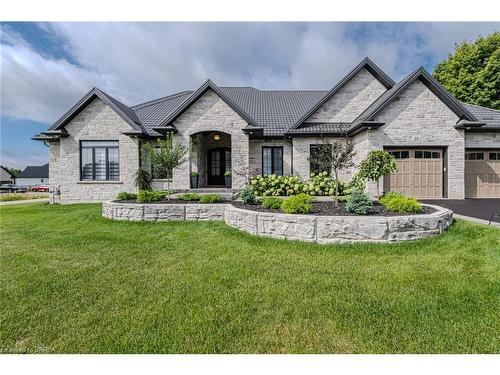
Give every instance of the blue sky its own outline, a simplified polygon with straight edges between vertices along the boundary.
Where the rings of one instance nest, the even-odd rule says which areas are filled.
[[[476,38],[500,29],[500,23],[331,23],[1,23],[1,94],[0,163],[6,166],[22,168],[46,163],[48,159],[48,148],[39,142],[31,141],[30,137],[48,127],[92,87],[96,86],[130,105],[198,86],[209,77],[220,85],[236,86],[241,85],[265,89],[329,89],[358,62],[365,56],[369,56],[395,80],[422,65],[430,71],[454,49],[455,43]]]

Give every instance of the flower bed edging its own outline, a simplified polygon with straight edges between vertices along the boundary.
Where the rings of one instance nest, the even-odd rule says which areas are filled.
[[[453,212],[442,207],[430,206],[437,210],[429,214],[396,216],[327,216],[297,215],[254,211],[237,208],[229,204],[140,204],[115,202],[111,201],[103,204],[102,216],[115,220],[141,221],[200,220],[223,220],[230,226],[255,235],[282,239],[295,240],[325,244],[331,243],[364,242],[393,242],[424,238],[435,236],[447,229],[453,221]]]

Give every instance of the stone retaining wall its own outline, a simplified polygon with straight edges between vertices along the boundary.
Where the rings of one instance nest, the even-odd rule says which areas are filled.
[[[141,204],[114,202],[103,203],[103,216],[115,220],[141,221],[200,220],[223,220],[230,226],[255,235],[264,236],[281,239],[296,240],[325,244],[332,243],[363,242],[393,242],[431,237],[437,235],[445,230],[451,225],[453,217],[452,211],[432,205],[437,211],[430,214],[399,216],[330,216],[295,215],[254,211],[236,208],[229,204]]]

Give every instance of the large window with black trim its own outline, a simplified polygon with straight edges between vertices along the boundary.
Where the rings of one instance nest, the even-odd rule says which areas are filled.
[[[81,141],[80,144],[81,166],[80,175],[81,180],[115,181],[119,179],[119,154],[118,141]]]
[[[283,146],[263,146],[262,149],[262,174],[265,175],[275,174],[278,175],[283,175]]]

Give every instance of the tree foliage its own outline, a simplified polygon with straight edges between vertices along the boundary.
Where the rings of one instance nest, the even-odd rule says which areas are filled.
[[[376,181],[377,185],[377,197],[379,194],[379,181],[381,177],[389,175],[393,172],[397,171],[397,167],[395,158],[390,154],[382,150],[372,150],[367,156],[360,164],[359,173],[360,177],[366,178],[373,181]]]
[[[345,139],[332,141],[325,137],[322,140],[322,144],[318,146],[313,154],[312,152],[308,160],[313,164],[319,166],[324,170],[318,172],[327,172],[330,174],[333,172],[335,180],[335,189],[334,198],[335,206],[338,202],[339,190],[339,180],[338,176],[340,171],[351,168],[356,166],[353,159],[356,154],[354,147],[350,139],[346,137]]]
[[[172,133],[168,133],[165,139],[157,139],[157,147],[153,147],[150,143],[144,145],[143,149],[149,156],[155,177],[167,180],[167,194],[169,200],[170,198],[170,181],[172,177],[172,171],[184,163],[187,159],[186,155],[188,150],[178,142],[174,142]]]
[[[500,32],[497,31],[486,37],[480,37],[473,42],[469,42],[465,41],[456,45],[454,53],[449,55],[447,59],[436,66],[433,75],[453,96],[462,101],[469,103],[483,106],[500,110]]]

